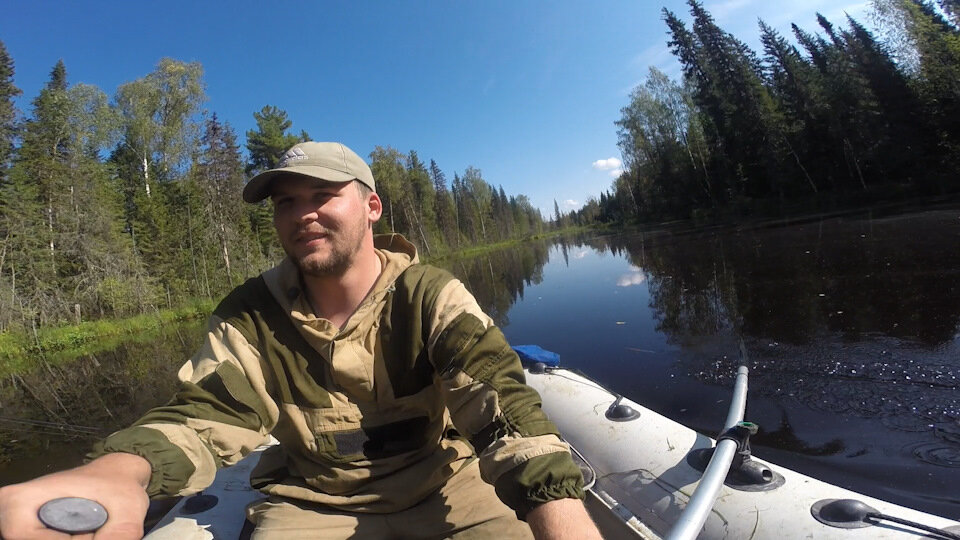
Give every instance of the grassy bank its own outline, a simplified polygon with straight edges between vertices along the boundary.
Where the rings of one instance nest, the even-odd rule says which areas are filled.
[[[37,367],[42,360],[53,366],[79,357],[115,348],[120,343],[149,341],[162,331],[188,321],[202,320],[212,312],[215,303],[210,300],[196,300],[185,306],[124,319],[104,319],[73,325],[40,329],[34,334],[8,333],[0,334],[0,376],[29,372]]]
[[[570,227],[547,232],[523,238],[513,239],[491,244],[487,244],[467,247],[462,249],[438,255],[426,257],[421,257],[422,262],[431,263],[456,258],[471,258],[482,254],[523,244],[530,241],[542,240],[570,234],[578,234],[593,231],[602,230],[608,226],[604,224],[595,224],[597,225],[580,226]]]

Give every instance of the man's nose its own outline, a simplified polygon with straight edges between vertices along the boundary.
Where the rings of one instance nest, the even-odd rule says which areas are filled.
[[[318,219],[318,210],[314,205],[302,204],[295,209],[296,222],[299,224],[309,223]]]

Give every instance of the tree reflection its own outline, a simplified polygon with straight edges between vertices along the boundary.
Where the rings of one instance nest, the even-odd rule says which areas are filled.
[[[955,212],[931,212],[916,218],[859,219],[855,220],[834,219],[798,226],[729,232],[651,233],[610,238],[611,251],[626,251],[631,263],[643,269],[650,278],[651,303],[661,331],[677,344],[733,329],[746,336],[802,345],[826,334],[839,334],[852,341],[875,335],[890,336],[935,347],[952,342],[960,329],[960,226]]]
[[[181,325],[169,326],[157,333],[119,344],[115,349],[85,356],[61,365],[44,364],[42,369],[0,380],[0,401],[2,408],[0,419],[0,485],[28,479],[43,473],[78,464],[94,441],[116,430],[131,424],[147,410],[164,402],[175,392],[177,383],[176,372],[200,345],[205,325],[204,320],[192,320]],[[56,457],[45,458],[47,452]]]
[[[504,327],[509,323],[508,312],[511,307],[518,299],[522,299],[525,287],[542,282],[542,270],[549,258],[550,244],[544,240],[534,240],[512,248],[496,250],[465,259],[442,261],[438,264],[445,267],[461,280],[475,297],[479,304],[498,326]]]
[[[794,226],[733,231],[657,232],[608,238],[610,251],[622,252],[648,275],[651,309],[659,331],[673,344],[697,354],[681,354],[679,361],[690,375],[708,382],[731,384],[737,367],[736,340],[742,337],[750,349],[751,392],[796,398],[810,407],[866,418],[881,418],[888,427],[900,430],[930,431],[934,425],[955,425],[960,417],[960,404],[956,391],[960,382],[960,228],[956,211],[937,211],[896,218],[831,219]],[[769,439],[777,445],[788,444],[784,438]],[[774,433],[790,435],[783,427]]]
[[[844,451],[845,446],[840,439],[834,439],[818,446],[811,445],[797,436],[788,418],[787,412],[783,410],[779,425],[773,430],[763,428],[750,439],[754,444],[778,448],[805,455],[816,456],[834,455]]]

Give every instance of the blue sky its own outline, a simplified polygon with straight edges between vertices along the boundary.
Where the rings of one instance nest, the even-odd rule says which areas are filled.
[[[525,194],[546,213],[552,214],[554,199],[565,209],[574,209],[609,188],[620,156],[614,124],[633,87],[640,83],[652,64],[676,76],[680,68],[666,49],[666,29],[659,10],[664,6],[689,19],[683,0],[581,1],[425,1],[289,2],[263,3],[246,0],[227,2],[137,1],[105,2],[1,0],[0,35],[15,63],[15,84],[25,92],[18,105],[25,114],[58,58],[64,59],[70,83],[94,84],[112,96],[119,84],[147,75],[164,56],[203,64],[208,98],[205,109],[230,123],[240,136],[255,126],[253,113],[269,103],[287,111],[295,130],[305,129],[314,140],[340,140],[365,157],[377,145],[417,151],[423,161],[434,159],[449,178],[474,165],[493,186],[502,185],[508,194]],[[713,0],[704,3],[722,26],[759,50],[756,25],[758,16],[787,33],[791,21],[812,32],[818,10],[838,24],[846,11],[866,22],[867,0]]]

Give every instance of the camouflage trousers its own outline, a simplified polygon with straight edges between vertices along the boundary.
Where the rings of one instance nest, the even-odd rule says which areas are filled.
[[[420,503],[403,511],[387,514],[353,513],[294,500],[272,497],[247,509],[248,518],[256,527],[250,540],[349,539],[432,539],[451,538],[465,540],[494,538],[498,540],[533,539],[529,526],[518,519],[513,511],[499,500],[492,486],[480,479],[478,462],[474,462],[454,476],[443,486]]]

